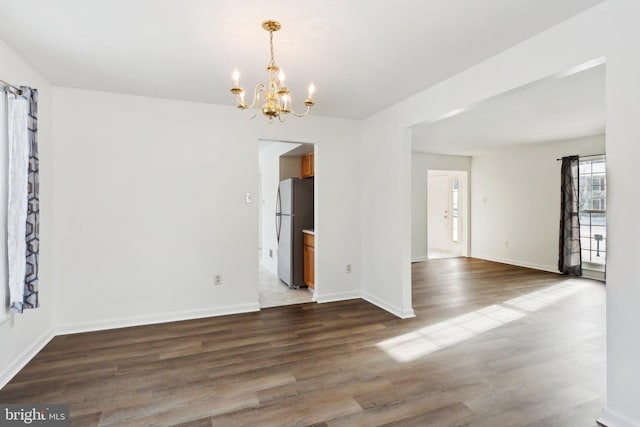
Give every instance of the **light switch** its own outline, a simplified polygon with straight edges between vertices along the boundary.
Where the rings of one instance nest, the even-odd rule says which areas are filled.
[[[245,201],[248,205],[249,204],[253,203],[253,197],[251,192],[247,192],[246,194],[245,192]]]

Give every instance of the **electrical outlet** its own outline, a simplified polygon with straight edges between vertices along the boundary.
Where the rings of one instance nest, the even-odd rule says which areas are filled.
[[[222,285],[222,275],[218,274],[214,276],[214,284],[215,286],[219,286]]]
[[[352,273],[352,264],[347,264],[346,267],[346,273]]]

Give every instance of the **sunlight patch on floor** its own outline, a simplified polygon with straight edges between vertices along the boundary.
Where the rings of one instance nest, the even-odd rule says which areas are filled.
[[[421,357],[471,338],[479,334],[509,323],[557,302],[578,291],[584,284],[577,281],[568,281],[568,282],[543,289],[493,305],[394,337],[378,343],[377,347],[383,350],[399,362],[409,362]]]
[[[532,312],[536,311],[551,305],[574,293],[585,285],[578,281],[568,281],[568,282],[543,289],[518,297],[505,301],[504,304],[512,306],[525,311]]]

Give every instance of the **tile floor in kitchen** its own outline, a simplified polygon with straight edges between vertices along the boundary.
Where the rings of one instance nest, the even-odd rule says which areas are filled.
[[[312,302],[313,290],[307,288],[291,289],[275,275],[259,263],[259,303],[261,308],[273,307],[287,305]]]

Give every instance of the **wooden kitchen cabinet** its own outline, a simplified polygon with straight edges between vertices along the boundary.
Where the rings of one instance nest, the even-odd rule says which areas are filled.
[[[304,246],[303,250],[304,254],[303,258],[304,262],[304,270],[303,275],[305,284],[310,288],[314,289],[314,235],[304,233]]]
[[[314,153],[301,157],[301,177],[303,178],[314,177]]]

